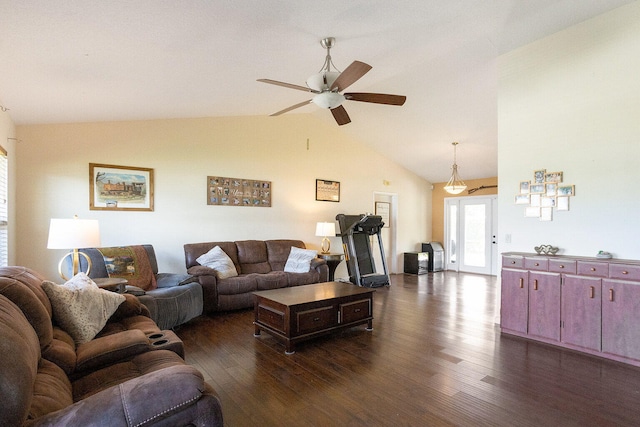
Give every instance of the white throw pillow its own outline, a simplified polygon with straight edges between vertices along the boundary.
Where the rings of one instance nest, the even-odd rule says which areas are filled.
[[[84,273],[79,273],[62,285],[47,281],[43,281],[42,286],[52,305],[54,319],[59,326],[68,332],[77,344],[89,341],[104,327],[107,321],[125,299],[124,295],[101,289]]]
[[[296,247],[291,247],[291,251],[288,258],[284,268],[284,272],[300,273],[304,273],[309,272],[310,268],[311,261],[317,256],[317,252],[314,250],[303,249]]]
[[[238,275],[237,271],[233,262],[230,258],[219,246],[216,246],[209,251],[196,259],[197,262],[202,265],[216,270],[216,274],[219,279],[234,277]]]

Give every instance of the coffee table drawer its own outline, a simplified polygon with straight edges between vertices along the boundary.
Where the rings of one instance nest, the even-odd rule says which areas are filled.
[[[284,333],[285,331],[285,313],[270,307],[259,305],[257,309],[257,316],[256,320],[274,329]]]
[[[370,299],[365,299],[347,303],[340,304],[340,323],[344,324],[353,322],[365,319],[371,316],[371,308]]]
[[[337,314],[334,306],[328,306],[309,310],[301,311],[297,313],[297,333],[302,334],[330,328],[337,325]]]

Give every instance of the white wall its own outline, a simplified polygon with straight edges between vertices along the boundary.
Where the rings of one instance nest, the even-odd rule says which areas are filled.
[[[415,250],[416,244],[430,237],[431,189],[427,182],[343,135],[335,124],[321,121],[310,114],[293,114],[276,118],[266,117],[206,118],[126,122],[17,126],[17,133],[23,142],[18,145],[18,205],[19,209],[17,263],[31,267],[54,279],[57,275],[57,263],[65,251],[47,250],[46,245],[50,218],[69,218],[76,214],[82,218],[94,218],[100,221],[103,246],[150,243],[156,248],[161,272],[185,271],[183,243],[251,239],[290,238],[303,240],[310,248],[319,249],[322,238],[314,236],[316,221],[333,221],[337,213],[356,214],[373,211],[373,192],[378,191],[398,193],[399,208],[398,253]],[[154,168],[155,210],[150,212],[89,211],[89,163],[95,163]],[[273,181],[272,208],[211,206],[206,204],[206,176],[222,176]],[[341,203],[315,201],[315,178],[339,181],[341,185]],[[348,276],[344,261],[336,273],[336,277]],[[332,250],[341,250],[340,238],[332,238]]]
[[[550,244],[560,247],[563,254],[593,256],[600,250],[605,250],[620,258],[640,259],[640,227],[638,223],[640,166],[640,3],[635,2],[500,57],[499,98],[499,250],[532,252],[535,245]],[[513,203],[520,181],[532,179],[533,171],[542,168],[552,171],[564,171],[564,182],[576,185],[576,195],[570,199],[570,212],[555,212],[552,223],[523,217],[523,208]],[[511,235],[511,244],[505,242],[507,235]]]

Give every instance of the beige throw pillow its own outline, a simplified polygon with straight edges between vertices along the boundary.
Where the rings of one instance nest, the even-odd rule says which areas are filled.
[[[290,253],[284,268],[284,272],[303,273],[309,272],[310,268],[310,264],[313,259],[317,256],[317,252],[313,250],[302,249],[297,247],[291,247]]]
[[[47,281],[42,282],[42,286],[51,302],[54,319],[59,326],[73,337],[74,341],[78,344],[89,341],[104,327],[107,321],[125,299],[123,295],[101,289],[84,273],[79,273],[62,285]]]
[[[217,278],[221,279],[238,276],[238,274],[234,264],[230,257],[218,246],[216,246],[209,251],[196,259],[197,262],[202,265],[216,270],[216,274]]]

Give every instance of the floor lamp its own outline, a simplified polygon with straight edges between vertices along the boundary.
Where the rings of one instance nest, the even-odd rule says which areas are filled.
[[[92,220],[78,219],[77,215],[72,219],[50,219],[50,225],[47,249],[71,249],[72,251],[66,254],[60,261],[58,268],[58,272],[65,281],[70,279],[63,274],[63,263],[68,256],[72,256],[72,276],[75,276],[80,270],[80,255],[84,256],[87,261],[87,269],[86,273],[89,274],[91,267],[91,262],[88,256],[84,253],[78,251],[78,248],[100,247],[101,243],[100,240],[99,225],[97,220]]]

